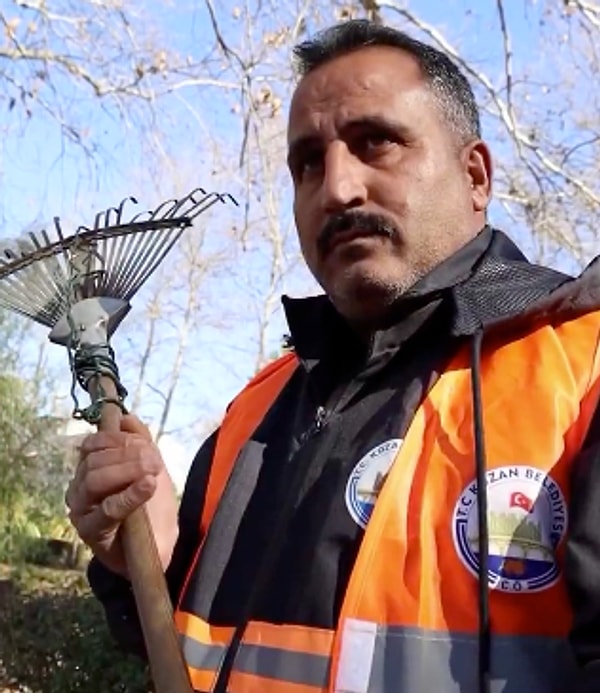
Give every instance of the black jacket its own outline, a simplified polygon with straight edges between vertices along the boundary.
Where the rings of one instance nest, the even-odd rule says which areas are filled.
[[[486,227],[473,241],[423,279],[398,303],[392,326],[375,334],[368,345],[358,339],[324,297],[284,301],[293,347],[302,363],[242,452],[235,469],[251,469],[253,482],[227,508],[226,530],[207,540],[199,566],[198,593],[190,595],[202,617],[217,625],[234,625],[246,619],[334,628],[346,586],[363,534],[361,522],[351,515],[344,499],[348,477],[360,458],[382,442],[403,437],[418,405],[461,343],[482,329],[529,320],[546,310],[579,311],[600,304],[600,274],[594,265],[578,283],[553,270],[529,264],[512,242],[500,232]],[[600,540],[600,413],[593,423],[574,478],[566,573],[576,619],[570,642],[584,674],[571,693],[600,689]],[[167,576],[172,596],[176,600],[200,539],[198,529],[217,431],[204,443],[193,462],[180,508],[180,535]],[[130,586],[93,559],[88,570],[91,587],[104,606],[113,635],[127,650],[144,653]]]

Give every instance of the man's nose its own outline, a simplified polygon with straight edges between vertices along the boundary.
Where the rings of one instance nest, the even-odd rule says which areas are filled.
[[[345,209],[353,208],[363,205],[367,198],[367,190],[364,178],[364,165],[348,148],[344,142],[336,142],[331,144],[325,154],[323,178],[321,191],[323,210],[328,213],[335,213]]]

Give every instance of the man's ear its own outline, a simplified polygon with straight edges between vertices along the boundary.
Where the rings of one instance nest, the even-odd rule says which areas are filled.
[[[492,193],[492,183],[493,167],[491,154],[489,148],[485,142],[481,140],[474,140],[465,146],[462,153],[462,158],[464,167],[472,192],[472,198],[473,210],[477,212],[485,212],[490,201]]]

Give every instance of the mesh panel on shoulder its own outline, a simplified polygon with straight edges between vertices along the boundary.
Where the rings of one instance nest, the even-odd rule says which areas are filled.
[[[543,298],[568,278],[550,268],[536,267],[534,272],[530,264],[523,262],[513,262],[494,257],[486,257],[474,274],[462,285],[456,287],[453,293],[457,311],[455,332],[459,334],[472,334],[486,325],[497,321],[502,318],[521,313],[535,302]]]

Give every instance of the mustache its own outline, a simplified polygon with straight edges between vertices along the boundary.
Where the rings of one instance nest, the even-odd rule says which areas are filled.
[[[317,239],[317,246],[319,253],[323,256],[329,252],[333,240],[340,234],[351,232],[358,229],[366,235],[373,235],[393,238],[400,235],[399,229],[385,217],[381,215],[350,210],[330,216],[324,225]]]

